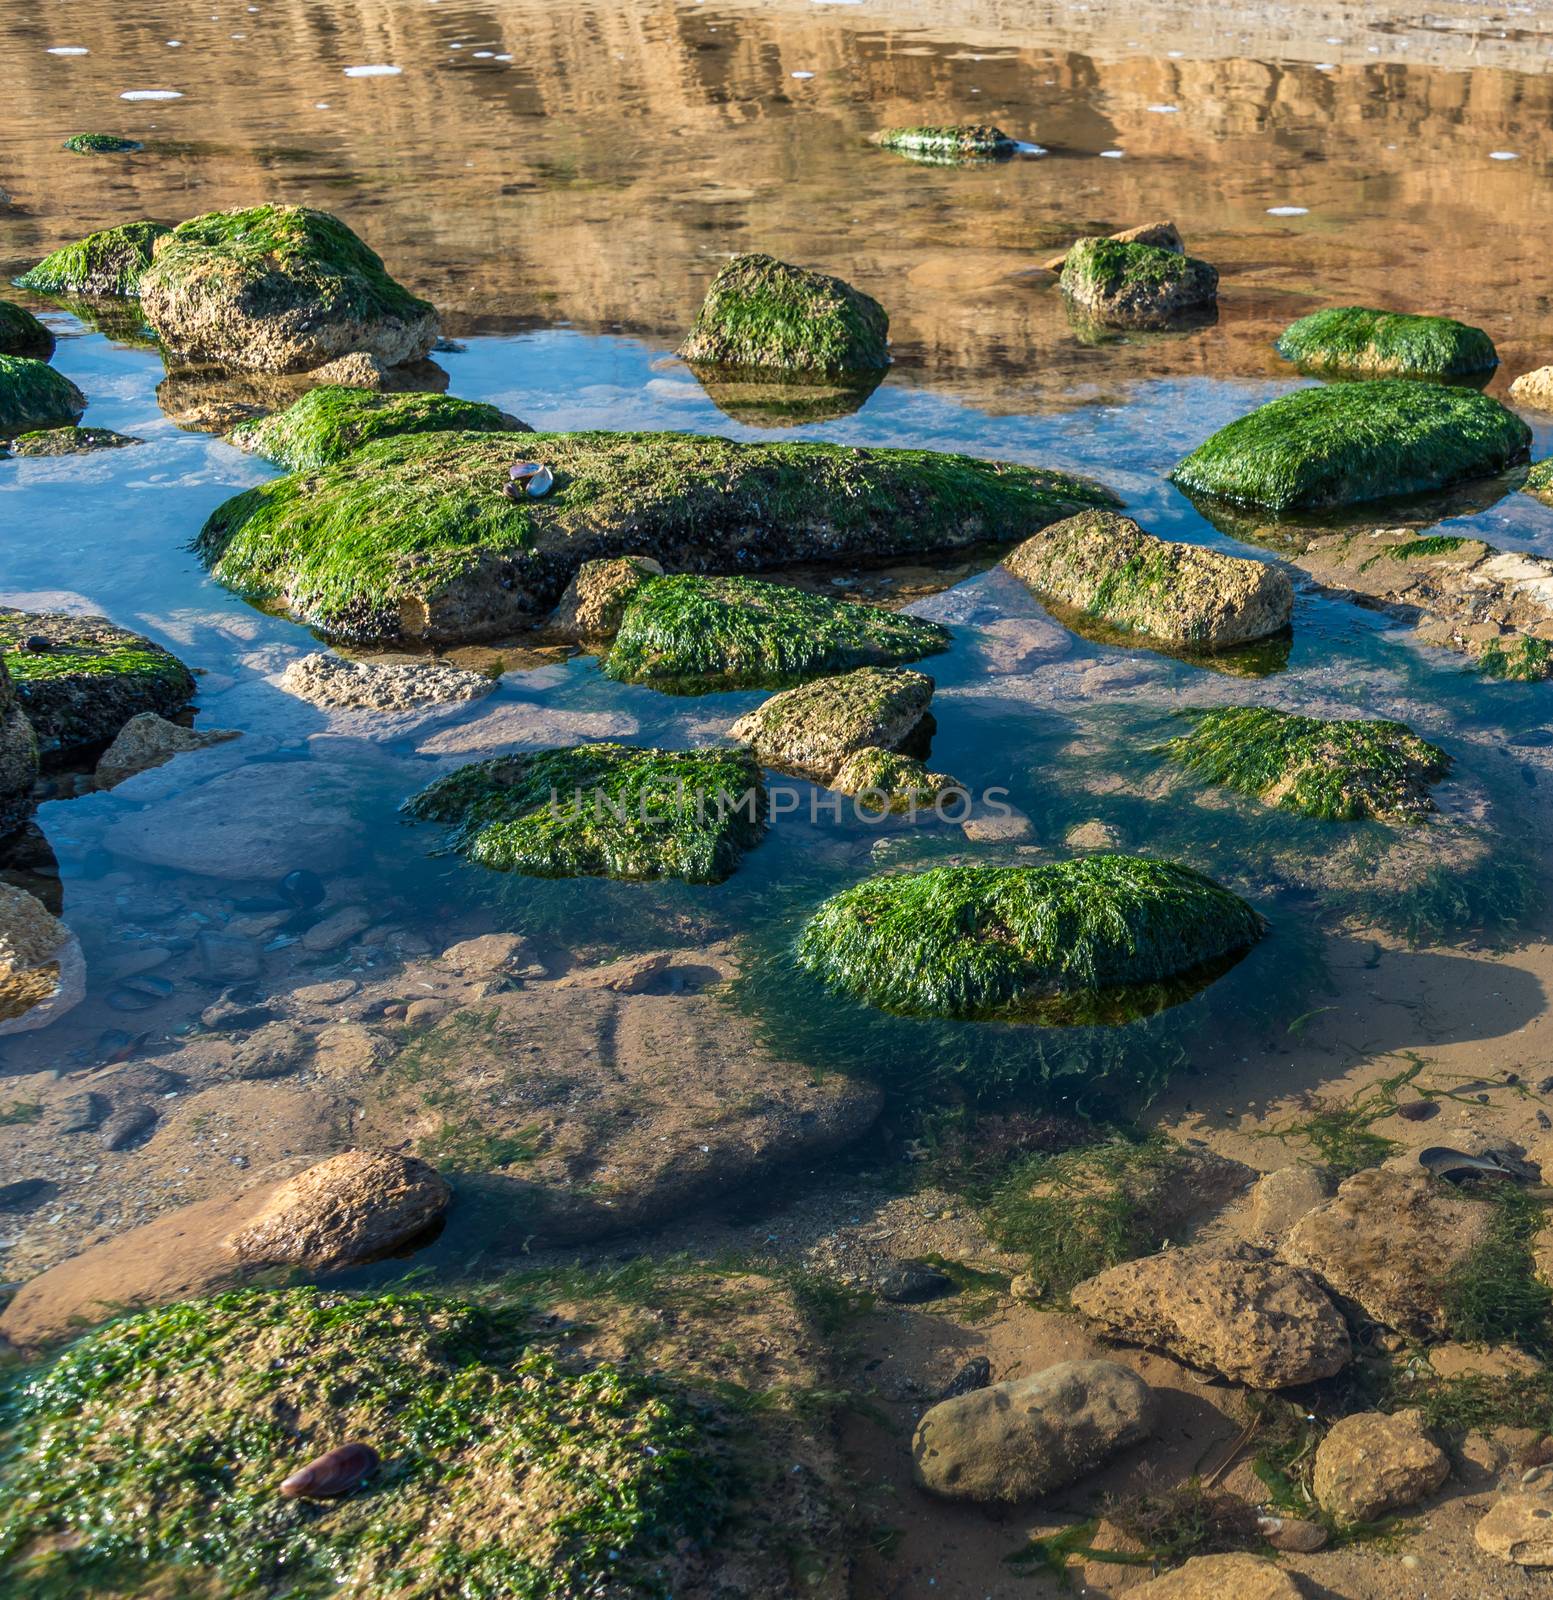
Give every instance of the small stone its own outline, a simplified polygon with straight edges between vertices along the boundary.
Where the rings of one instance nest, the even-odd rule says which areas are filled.
[[[101,1095],[88,1091],[67,1098],[60,1106],[61,1116],[60,1131],[64,1133],[75,1133],[91,1131],[99,1126],[108,1113],[108,1101]]]
[[[155,1128],[158,1118],[155,1109],[146,1103],[131,1103],[114,1110],[101,1125],[99,1136],[105,1148],[111,1151],[120,1151],[138,1142]]]
[[[991,1364],[987,1356],[974,1356],[966,1361],[944,1387],[938,1397],[940,1402],[948,1400],[986,1388],[991,1380]]]
[[[312,909],[322,904],[327,894],[326,886],[318,874],[307,869],[296,869],[282,878],[278,887],[280,895],[286,903],[299,910]]]
[[[1035,832],[1030,818],[1018,809],[1005,805],[968,818],[961,825],[965,839],[977,843],[1014,843],[1031,839]]]
[[[281,689],[323,709],[368,711],[390,714],[416,713],[435,708],[464,704],[491,694],[498,685],[493,677],[432,660],[387,663],[350,660],[319,652],[289,664],[280,681]]]
[[[56,1191],[56,1186],[44,1178],[28,1178],[0,1185],[0,1213],[11,1213],[29,1211],[40,1205]]]
[[[1454,1342],[1431,1346],[1428,1352],[1429,1364],[1440,1377],[1448,1379],[1471,1376],[1494,1378],[1507,1378],[1534,1375],[1543,1370],[1540,1361],[1514,1346],[1477,1346]]]
[[[404,1020],[411,1026],[428,1026],[434,1023],[450,1009],[449,1003],[441,999],[428,997],[413,1001],[406,1007]]]
[[[672,962],[672,952],[655,952],[646,955],[631,957],[601,967],[570,973],[560,981],[560,986],[566,988],[603,989],[618,993],[635,994],[649,987]]]
[[[366,930],[374,920],[373,913],[363,906],[346,906],[307,930],[301,939],[305,949],[319,953],[331,951],[347,943]]]
[[[1331,1194],[1331,1183],[1326,1173],[1318,1168],[1296,1164],[1267,1173],[1252,1187],[1250,1229],[1254,1237],[1276,1240],[1282,1238],[1297,1221]]]
[[[491,933],[455,943],[442,952],[441,960],[463,976],[482,976],[512,971],[524,961],[529,950],[528,941],[517,933]]]
[[[291,1023],[273,1022],[259,1029],[237,1047],[232,1060],[232,1071],[237,1078],[245,1080],[262,1080],[286,1075],[299,1069],[313,1052],[312,1037]]]
[[[1378,1412],[1355,1413],[1338,1420],[1321,1441],[1315,1459],[1313,1488],[1318,1503],[1341,1524],[1377,1521],[1387,1513],[1413,1504],[1438,1489],[1450,1473],[1448,1457],[1425,1429],[1421,1412],[1409,1410],[1390,1415]]]
[[[1014,1276],[1010,1285],[1010,1294],[1015,1299],[1032,1301],[1041,1299],[1045,1293],[1045,1284],[1032,1273],[1022,1273]]]
[[[226,992],[213,1004],[203,1009],[200,1015],[201,1024],[210,1031],[247,1031],[260,1028],[276,1019],[276,1014],[268,1003],[258,1001],[252,994],[241,989],[233,989]]]
[[[259,948],[252,940],[210,932],[203,932],[195,939],[195,951],[203,976],[207,981],[226,984],[255,979],[261,971],[262,957]]]
[[[585,561],[580,565],[547,624],[547,631],[563,641],[580,642],[612,638],[617,631],[626,606],[649,576],[663,576],[663,567],[655,560],[638,554]]]
[[[176,1091],[181,1085],[181,1080],[171,1072],[152,1063],[143,1062],[125,1065],[96,1079],[99,1088],[117,1105],[137,1099],[163,1095]]]
[[[301,986],[291,991],[290,999],[299,1005],[310,1006],[316,1005],[327,1006],[339,1003],[354,996],[361,986],[355,979],[343,978],[336,980]]]
[[[1063,838],[1067,848],[1076,852],[1087,851],[1115,851],[1121,848],[1123,842],[1119,831],[1111,825],[1098,820],[1092,820],[1071,826]]]
[[[955,1292],[954,1281],[947,1274],[928,1264],[914,1261],[896,1262],[885,1271],[879,1282],[879,1295],[887,1301],[900,1304],[919,1304],[945,1297]]]
[[[1396,1107],[1396,1115],[1406,1120],[1415,1122],[1429,1120],[1438,1114],[1438,1107],[1432,1100],[1416,1099],[1403,1102]]]
[[[1540,411],[1553,411],[1553,365],[1548,365],[1519,376],[1509,386],[1509,397],[1517,403]]]
[[[921,1487],[946,1498],[987,1503],[1016,1503],[1069,1484],[1120,1449],[1147,1438],[1152,1430],[1155,1401],[1148,1385],[1130,1369],[1109,1361],[1064,1362],[1027,1378],[992,1385],[932,1406],[919,1422],[912,1445],[915,1477]]]
[[[178,754],[200,749],[239,737],[237,731],[216,729],[198,731],[175,724],[154,713],[147,712],[132,717],[125,723],[97,764],[94,776],[98,789],[110,789],[139,773],[164,765]]]

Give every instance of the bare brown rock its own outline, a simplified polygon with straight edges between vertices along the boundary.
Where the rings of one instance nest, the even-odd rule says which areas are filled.
[[[664,568],[657,561],[639,554],[585,561],[570,581],[548,623],[547,630],[561,639],[577,642],[612,638],[618,630],[621,617],[634,594],[649,577],[663,575]]]
[[[1553,1567],[1553,1468],[1539,1467],[1526,1474],[1518,1486],[1503,1491],[1475,1529],[1474,1538],[1481,1549],[1505,1561],[1525,1567],[1540,1569]]]
[[[1306,1600],[1308,1592],[1297,1579],[1268,1559],[1237,1553],[1195,1557],[1183,1566],[1128,1592],[1133,1600]]]
[[[1314,1471],[1314,1490],[1318,1503],[1341,1524],[1375,1521],[1390,1512],[1412,1504],[1437,1490],[1449,1475],[1449,1460],[1424,1426],[1421,1412],[1409,1410],[1390,1415],[1378,1412],[1354,1413],[1339,1420],[1327,1433],[1317,1450]]]
[[[35,896],[0,880],[0,1035],[31,1030],[47,1025],[72,1008],[84,997],[85,965],[79,944],[65,925],[53,916]]]
[[[238,731],[221,729],[195,730],[173,723],[154,713],[147,712],[135,716],[126,722],[97,764],[94,776],[99,789],[110,789],[138,773],[161,766],[178,754],[203,748],[239,737]]]
[[[1521,375],[1512,382],[1509,388],[1510,398],[1517,403],[1541,411],[1553,411],[1553,365],[1548,365]]]
[[[16,696],[15,690],[4,663],[0,660],[0,841],[17,832],[30,818],[34,809],[33,787],[40,768],[36,735]]]

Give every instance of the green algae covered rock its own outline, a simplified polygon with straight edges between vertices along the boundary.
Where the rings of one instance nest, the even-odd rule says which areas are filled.
[[[239,425],[230,436],[231,443],[293,471],[316,469],[336,464],[365,444],[387,437],[434,432],[525,432],[525,424],[494,406],[428,393],[383,393],[357,388],[327,385],[314,389],[278,414]]]
[[[249,370],[292,372],[314,369],[352,352],[365,352],[390,367],[426,357],[438,335],[436,311],[390,278],[380,258],[339,219],[306,207],[263,205],[208,214],[181,224],[157,245],[156,257],[140,286],[144,315],[169,349],[184,359]]]
[[[784,263],[766,254],[736,256],[717,274],[679,356],[693,366],[745,372],[764,371],[826,379],[881,370],[889,365],[887,314],[878,302],[836,277]]]
[[[17,434],[55,425],[73,424],[86,408],[86,399],[75,384],[44,362],[19,356],[0,355],[0,438],[14,438]]]
[[[482,866],[542,877],[598,876],[639,880],[671,878],[700,883],[719,883],[734,871],[742,854],[760,841],[768,821],[760,770],[746,750],[670,751],[603,743],[589,746],[542,749],[470,764],[440,779],[405,803],[405,812],[417,819],[452,825],[451,849]]]
[[[1496,401],[1472,389],[1390,379],[1304,389],[1276,399],[1215,433],[1177,466],[1171,480],[1187,492],[1280,512],[1333,508],[1364,501],[1437,490],[1465,480],[1492,475],[1525,458],[1532,434],[1526,424]]]
[[[66,426],[26,432],[18,435],[0,452],[19,457],[50,457],[93,453],[136,445],[144,441],[107,429],[90,427]]]
[[[922,760],[899,751],[869,745],[852,753],[833,774],[829,786],[841,793],[855,798],[862,809],[876,812],[903,813],[931,810],[951,800],[968,807],[970,797],[961,784],[948,774],[929,771]]]
[[[1553,676],[1553,642],[1539,637],[1524,636],[1508,640],[1494,639],[1487,643],[1477,655],[1476,664],[1480,674],[1491,679],[1513,682],[1541,682]]]
[[[949,164],[964,161],[987,160],[1010,156],[1018,147],[1017,142],[992,125],[950,125],[946,126],[920,126],[886,129],[874,135],[872,140],[882,147],[914,157]]]
[[[1137,241],[1092,237],[1080,239],[1067,251],[1059,283],[1069,302],[1090,318],[1105,325],[1140,328],[1163,327],[1188,316],[1206,312],[1215,307],[1218,273],[1210,264],[1168,248]]]
[[[1359,306],[1324,309],[1291,323],[1277,341],[1278,354],[1307,371],[1368,377],[1462,377],[1491,372],[1499,363],[1492,339],[1482,330],[1449,318],[1380,311]]]
[[[49,296],[102,296],[133,297],[140,293],[140,279],[150,264],[157,243],[172,231],[165,225],[149,221],[139,221],[92,233],[81,240],[56,250],[17,280],[18,286]]]
[[[680,1542],[705,1535],[721,1508],[721,1487],[704,1409],[672,1381],[646,1378],[607,1361],[588,1366],[535,1335],[521,1312],[408,1292],[358,1295],[300,1288],[241,1291],[133,1314],[81,1338],[14,1391],[0,1473],[0,1588],[12,1595],[83,1594],[105,1575],[138,1594],[198,1593],[444,1597],[541,1599],[651,1592]],[[357,1490],[326,1502],[280,1495],[282,1480],[346,1441],[367,1444],[381,1463]]]
[[[52,356],[55,346],[55,339],[51,330],[30,312],[13,302],[0,299],[0,355],[15,356],[47,362]]]
[[[170,718],[186,707],[195,695],[194,679],[182,662],[154,642],[99,617],[0,608],[0,656],[15,686],[19,702],[34,726],[42,754],[56,758],[111,742],[131,717],[147,712]]]
[[[667,567],[775,567],[803,561],[840,561],[942,551],[984,541],[1019,539],[1085,506],[1115,503],[1111,494],[1090,481],[1040,469],[925,451],[868,449],[799,442],[748,444],[683,433],[436,433],[380,439],[321,472],[298,474],[249,490],[216,508],[195,544],[217,579],[253,600],[284,603],[298,618],[336,637],[362,641],[414,638],[437,644],[495,636],[534,622],[557,601],[583,561],[622,555],[647,556]],[[503,492],[512,460],[542,460],[554,473],[555,487],[544,498],[513,501]]]
[[[62,148],[73,153],[84,154],[116,154],[137,152],[144,148],[143,143],[118,136],[96,133],[81,133],[70,136],[63,141]]]
[[[1027,867],[960,865],[866,879],[826,901],[806,924],[796,949],[799,964],[829,985],[877,1008],[910,1015],[1059,1021],[1088,1010],[1109,991],[1130,990],[1186,978],[1241,954],[1261,937],[1264,922],[1248,904],[1202,875],[1174,863],[1113,854],[1098,854],[1060,863]]]
[[[1526,492],[1553,503],[1553,458],[1549,458],[1532,465],[1522,487]]]
[[[781,686],[807,677],[914,660],[947,648],[950,636],[944,627],[876,607],[849,603],[754,579],[680,574],[652,579],[641,587],[628,605],[604,668],[607,677],[683,692]]]
[[[1262,707],[1226,707],[1187,715],[1194,722],[1190,732],[1167,743],[1162,750],[1189,773],[1256,798],[1267,804],[1322,820],[1352,821],[1367,818],[1400,823],[1415,823],[1435,809],[1428,788],[1448,775],[1453,761],[1447,753],[1419,738],[1404,723],[1382,720],[1319,719]]]

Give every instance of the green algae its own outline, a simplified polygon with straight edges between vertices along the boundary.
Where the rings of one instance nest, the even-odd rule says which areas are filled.
[[[888,316],[879,303],[838,278],[779,261],[769,255],[751,254],[735,257],[716,275],[679,356],[693,366],[713,368],[725,373],[770,371],[830,378],[888,367]]]
[[[1328,308],[1300,319],[1287,328],[1276,343],[1279,354],[1305,371],[1372,377],[1387,376],[1429,378],[1463,377],[1491,372],[1499,363],[1492,339],[1482,330],[1449,318],[1389,312],[1359,307]]]
[[[0,355],[0,438],[11,438],[18,434],[55,425],[75,423],[86,407],[86,399],[75,384],[44,362],[20,356]]]
[[[1101,237],[1087,237],[1076,240],[1068,252],[1062,275],[1065,287],[1087,290],[1110,297],[1128,288],[1160,289],[1182,282],[1187,276],[1189,258],[1182,254],[1149,244]]]
[[[73,153],[84,154],[114,154],[138,152],[144,148],[141,142],[117,136],[98,133],[80,133],[68,137],[63,142],[62,148]]]
[[[1098,329],[1106,326],[1162,328],[1193,317],[1212,314],[1219,275],[1210,264],[1170,249],[1140,241],[1088,236],[1073,243],[1064,261],[1059,283],[1082,325]]]
[[[1347,822],[1364,818],[1406,823],[1418,822],[1435,808],[1427,790],[1450,773],[1452,757],[1418,737],[1403,723],[1381,720],[1318,719],[1262,707],[1227,707],[1185,714],[1193,720],[1192,731],[1163,745],[1163,752],[1192,775],[1314,819]]]
[[[1034,867],[950,866],[865,880],[826,901],[805,925],[797,946],[798,964],[831,986],[880,1009],[923,1016],[1063,1020],[1075,1001],[1094,1001],[1108,992],[1166,983],[1239,956],[1260,938],[1265,924],[1252,907],[1200,874],[1179,864],[1111,854]]]
[[[1499,640],[1491,641],[1476,658],[1477,670],[1485,677],[1503,681],[1540,682],[1553,675],[1553,643],[1533,636],[1522,636],[1507,644]]]
[[[0,453],[20,457],[51,457],[72,454],[83,454],[132,446],[144,441],[103,428],[69,426],[30,431],[16,435]]]
[[[957,161],[994,159],[1009,156],[1018,148],[1016,142],[998,128],[988,125],[929,125],[886,129],[873,137],[881,147],[915,157],[923,157],[951,164]]]
[[[929,771],[922,760],[900,752],[869,745],[851,754],[838,770],[830,786],[854,797],[863,809],[882,813],[907,814],[934,809],[953,798],[969,803],[968,793],[950,775]]]
[[[649,580],[638,590],[627,607],[603,671],[611,678],[687,693],[736,688],[777,688],[810,677],[915,660],[949,647],[948,629],[876,607],[849,603],[750,578],[678,574]]]
[[[15,281],[19,286],[48,296],[101,295],[133,298],[140,293],[140,280],[151,263],[157,244],[172,232],[167,226],[149,221],[139,221],[92,233],[76,242],[56,250]]]
[[[50,329],[30,312],[13,302],[0,299],[0,355],[20,357],[47,362],[55,349],[55,338]]]
[[[1522,486],[1525,491],[1539,497],[1553,497],[1553,458],[1547,458],[1532,465]]]
[[[1526,457],[1531,429],[1498,402],[1473,390],[1394,379],[1304,389],[1275,400],[1215,433],[1178,465],[1170,477],[1187,492],[1282,512],[1331,508],[1370,500],[1439,490],[1464,480],[1492,475]]]
[[[484,867],[544,877],[600,876],[634,880],[675,878],[694,883],[717,883],[733,873],[742,854],[760,841],[768,821],[760,769],[745,749],[670,751],[603,743],[541,750],[470,764],[437,781],[404,804],[412,818],[449,824],[454,830],[448,847]]]
[[[301,1289],[237,1292],[136,1314],[91,1334],[12,1387],[1,1424],[7,1446],[0,1469],[0,1583],[17,1599],[141,1581],[143,1594],[188,1578],[234,1594],[465,1597],[469,1600],[555,1600],[587,1593],[657,1593],[676,1542],[704,1535],[722,1514],[722,1480],[708,1452],[709,1425],[681,1389],[605,1361],[585,1369],[536,1344],[528,1315],[414,1292],[359,1295]],[[278,1482],[322,1451],[351,1438],[371,1442],[383,1465],[361,1488],[328,1504],[279,1497]]]
[[[945,550],[983,541],[1018,539],[1086,505],[1115,503],[1099,485],[1064,474],[928,451],[868,449],[801,442],[750,444],[681,433],[436,433],[378,440],[317,474],[296,474],[238,495],[215,509],[194,545],[219,581],[257,602],[284,601],[297,617],[329,633],[354,639],[391,639],[401,634],[403,605],[498,561],[514,607],[536,615],[553,604],[582,561],[617,554],[649,554],[664,563],[769,566],[807,559],[847,559]],[[546,462],[556,485],[546,498],[515,503],[502,492],[510,462],[521,455]]]
[[[338,385],[327,385],[314,389],[280,413],[239,425],[229,437],[232,444],[284,466],[288,471],[315,470],[336,464],[365,445],[387,437],[436,432],[522,432],[522,425],[495,406],[431,393],[384,393]]]

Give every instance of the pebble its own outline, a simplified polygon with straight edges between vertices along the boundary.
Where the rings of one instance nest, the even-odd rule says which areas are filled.
[[[55,1186],[44,1178],[28,1178],[0,1185],[0,1212],[19,1212],[33,1209],[55,1192]]]
[[[219,999],[200,1013],[200,1022],[209,1031],[244,1031],[259,1028],[276,1019],[276,1014],[268,1004],[258,1001],[252,991],[239,988],[226,990]]]
[[[61,1105],[62,1120],[59,1130],[64,1133],[75,1133],[94,1130],[108,1113],[108,1103],[103,1096],[89,1091],[69,1097]]]

